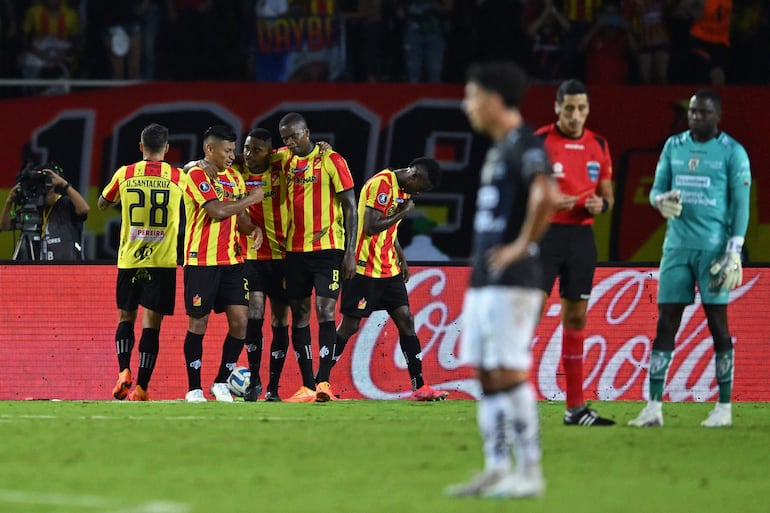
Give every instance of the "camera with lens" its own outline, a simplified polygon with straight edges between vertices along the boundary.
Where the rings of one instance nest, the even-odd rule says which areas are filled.
[[[52,180],[46,169],[58,170],[60,166],[50,163],[40,166],[36,166],[32,163],[28,163],[18,174],[16,178],[17,188],[13,201],[16,206],[15,210],[15,223],[16,229],[26,232],[40,233],[42,228],[42,210],[45,203],[45,198],[52,185]]]

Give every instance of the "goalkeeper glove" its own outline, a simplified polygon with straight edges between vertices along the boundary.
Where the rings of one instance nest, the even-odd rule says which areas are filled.
[[[728,241],[725,253],[721,258],[713,262],[710,269],[712,277],[712,288],[719,288],[727,290],[731,290],[742,284],[742,275],[741,252],[744,239],[741,237],[732,237]]]
[[[671,219],[679,216],[682,210],[681,197],[681,191],[675,189],[655,196],[654,201],[655,207],[660,211],[664,218]]]

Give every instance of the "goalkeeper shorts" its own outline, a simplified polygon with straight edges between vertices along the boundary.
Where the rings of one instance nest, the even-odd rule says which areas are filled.
[[[713,251],[678,249],[664,249],[660,265],[658,289],[658,303],[694,304],[696,282],[701,298],[701,304],[728,304],[729,291],[720,289],[714,290],[710,288],[711,277],[710,270],[712,262],[722,256],[722,251]]]

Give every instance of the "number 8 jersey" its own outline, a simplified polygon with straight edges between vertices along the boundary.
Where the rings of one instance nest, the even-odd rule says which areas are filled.
[[[119,168],[101,193],[105,200],[114,203],[121,203],[122,220],[117,264],[119,269],[144,268],[172,268],[177,266],[177,241],[180,219],[180,208],[187,176],[179,169],[163,161],[140,161]]]

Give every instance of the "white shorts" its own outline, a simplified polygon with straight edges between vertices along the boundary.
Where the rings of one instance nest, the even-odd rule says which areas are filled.
[[[518,370],[529,370],[532,362],[531,344],[543,299],[541,290],[532,288],[494,286],[468,289],[465,295],[463,308],[461,341],[459,358],[461,363],[485,370],[503,369]]]

